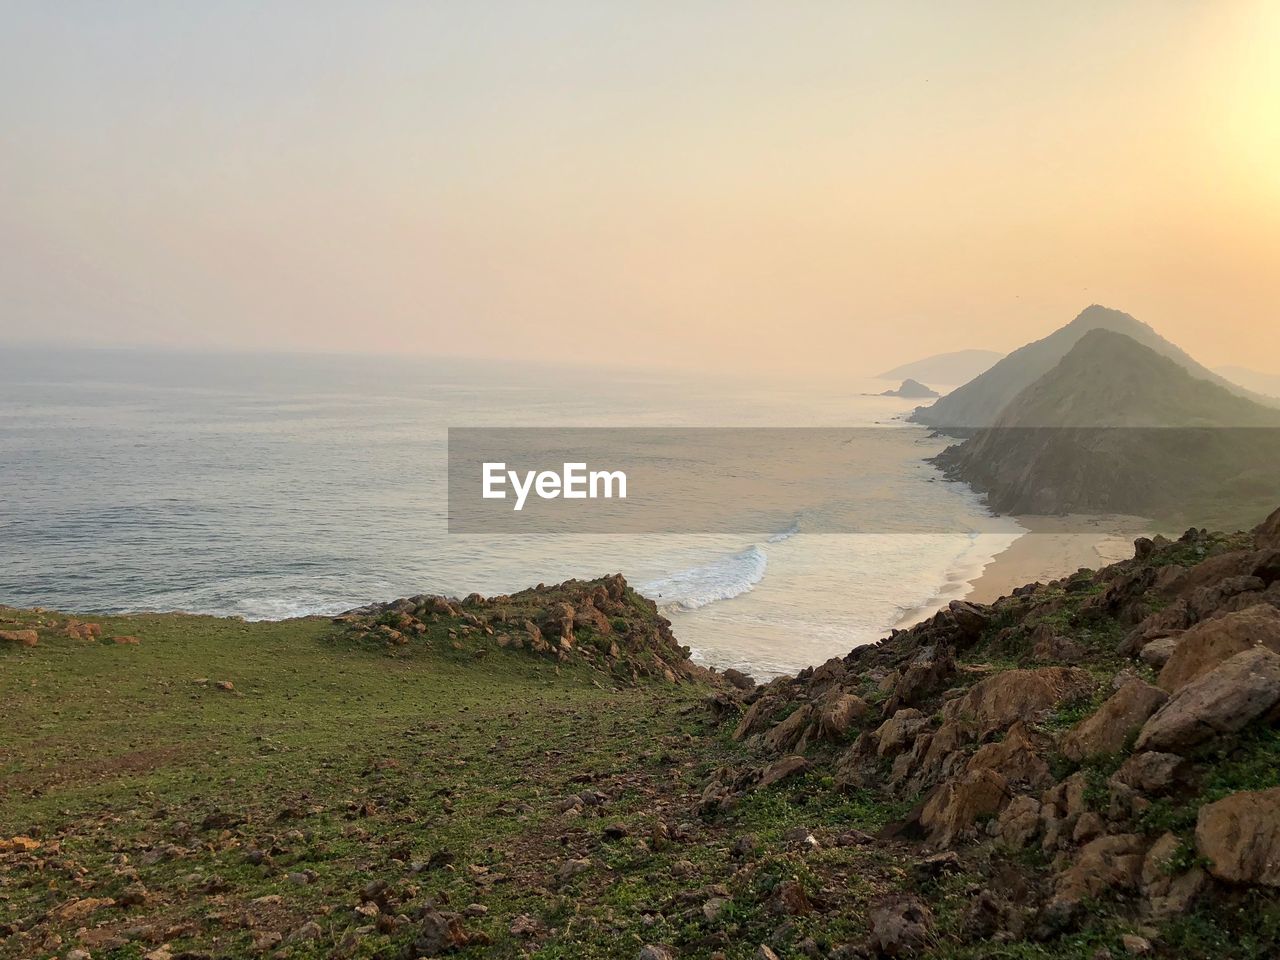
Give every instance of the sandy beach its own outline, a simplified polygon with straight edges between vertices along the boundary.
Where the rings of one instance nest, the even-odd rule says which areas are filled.
[[[1110,515],[1075,516],[1018,516],[1013,519],[1028,531],[992,560],[972,584],[966,599],[988,603],[1010,593],[1014,588],[1037,581],[1045,582],[1063,577],[1083,568],[1095,569],[1133,556],[1133,539],[1149,533],[1150,521],[1135,517]]]

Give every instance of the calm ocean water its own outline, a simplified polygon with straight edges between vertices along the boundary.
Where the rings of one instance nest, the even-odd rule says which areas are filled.
[[[964,592],[968,580],[1018,533],[1010,522],[992,518],[967,488],[942,482],[922,459],[941,447],[921,429],[897,422],[912,402],[861,395],[885,384],[854,381],[837,389],[449,361],[281,356],[211,356],[117,351],[46,351],[22,348],[0,354],[0,536],[6,559],[0,570],[0,602],[87,612],[179,610],[264,618],[333,613],[370,601],[420,593],[502,593],[538,583],[619,572],[665,607],[678,635],[703,661],[773,675],[837,656]],[[445,520],[445,430],[451,426],[864,426],[880,423],[893,432],[868,472],[885,495],[868,508],[923,517],[948,534],[806,535],[803,512],[768,536],[700,535],[514,537],[449,535]]]

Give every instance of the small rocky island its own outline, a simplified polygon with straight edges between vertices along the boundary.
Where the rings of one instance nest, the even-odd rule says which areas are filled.
[[[938,398],[940,394],[917,380],[908,378],[902,382],[899,388],[882,392],[881,396],[919,399]]]

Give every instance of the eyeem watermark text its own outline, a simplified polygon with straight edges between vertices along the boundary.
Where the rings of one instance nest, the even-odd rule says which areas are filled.
[[[627,495],[627,477],[624,471],[588,471],[586,463],[563,463],[563,470],[524,471],[523,477],[517,470],[508,470],[505,462],[484,462],[482,496],[486,499],[506,499],[509,493],[505,488],[509,484],[515,496],[514,511],[521,511],[531,491],[543,500],[566,499],[625,499]]]

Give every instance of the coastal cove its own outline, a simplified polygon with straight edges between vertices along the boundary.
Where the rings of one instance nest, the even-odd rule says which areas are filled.
[[[0,600],[16,605],[39,605],[88,613],[175,610],[258,620],[336,613],[365,603],[424,592],[456,596],[510,592],[537,583],[620,572],[661,607],[698,662],[771,676],[821,662],[965,596],[991,559],[1023,532],[1012,520],[993,517],[963,484],[944,482],[927,460],[948,442],[903,421],[914,401],[863,395],[865,384],[807,387],[545,368],[495,370],[474,364],[364,358],[188,356],[84,350],[50,354],[18,350],[0,356],[0,443],[12,492],[0,506],[0,529],[26,565],[0,573]],[[444,428],[455,425],[528,424],[621,425],[833,426],[884,429],[886,453],[858,481],[889,532],[896,512],[924,518],[945,534],[806,535],[825,509],[849,509],[834,489],[830,501],[798,502],[796,512],[766,536],[672,536],[452,537],[444,532]]]

